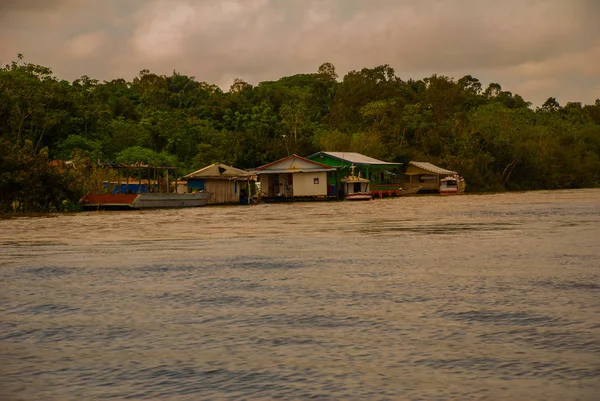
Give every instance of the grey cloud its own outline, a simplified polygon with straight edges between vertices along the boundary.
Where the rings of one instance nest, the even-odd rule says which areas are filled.
[[[47,2],[29,0],[0,27],[0,36],[10,38],[0,45],[0,61],[5,62],[15,58],[17,52],[24,53],[29,61],[51,66],[59,77],[73,79],[85,74],[102,79],[121,77],[130,79],[144,68],[167,75],[174,70],[226,87],[238,76],[254,83],[296,73],[313,72],[323,61],[333,62],[341,75],[350,70],[386,63],[391,65],[402,78],[420,78],[435,73],[457,77],[470,73],[486,82],[494,81],[536,103],[555,95],[561,102],[580,101],[591,103],[600,95],[600,71],[593,67],[600,52],[600,2],[593,0],[507,0],[500,2],[493,0],[423,0],[418,2],[406,0],[245,0],[203,1],[181,0],[78,1],[66,7],[71,0],[54,0]],[[42,3],[51,8],[42,14],[36,6]]]
[[[12,13],[26,11],[26,12],[37,11],[42,11],[50,9],[54,9],[59,7],[64,6],[70,1],[68,0],[3,0],[0,4],[0,15],[8,13]]]

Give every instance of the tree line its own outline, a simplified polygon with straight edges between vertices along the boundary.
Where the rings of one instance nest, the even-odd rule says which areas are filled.
[[[504,90],[496,82],[484,87],[478,79],[469,75],[458,79],[437,75],[417,80],[402,80],[388,64],[350,72],[340,79],[333,65],[325,62],[313,73],[295,75],[253,85],[236,78],[227,92],[216,86],[176,72],[168,76],[143,70],[133,80],[117,79],[104,82],[85,76],[72,82],[56,78],[50,68],[25,62],[20,54],[17,60],[0,69],[0,210],[43,211],[75,207],[77,199],[91,188],[89,177],[98,161],[176,165],[181,175],[218,161],[241,168],[256,167],[292,153],[306,156],[319,151],[354,151],[392,162],[427,161],[460,172],[467,179],[469,191],[488,191],[596,187],[600,181],[600,99],[590,106],[572,102],[562,106],[552,97],[537,109],[519,95]],[[53,167],[49,160],[76,160],[71,169]]]

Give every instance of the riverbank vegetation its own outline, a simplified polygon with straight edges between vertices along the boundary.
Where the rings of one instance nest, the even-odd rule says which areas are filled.
[[[36,211],[72,209],[81,195],[97,184],[90,181],[98,160],[105,161],[175,164],[183,174],[217,161],[243,168],[255,167],[292,153],[306,156],[318,151],[354,151],[385,160],[406,163],[411,160],[426,161],[458,171],[467,178],[470,191],[572,188],[597,186],[600,180],[600,99],[593,105],[570,103],[562,106],[552,97],[537,109],[520,96],[504,90],[495,82],[484,87],[478,79],[469,75],[458,79],[435,75],[418,80],[402,80],[389,65],[352,71],[340,79],[331,63],[322,64],[315,73],[294,75],[254,86],[237,78],[226,92],[216,86],[176,72],[166,76],[144,70],[132,80],[119,79],[101,82],[86,75],[70,83],[55,77],[50,68],[25,62],[20,54],[18,60],[0,69],[0,210]],[[55,167],[49,160],[75,160],[73,168]]]

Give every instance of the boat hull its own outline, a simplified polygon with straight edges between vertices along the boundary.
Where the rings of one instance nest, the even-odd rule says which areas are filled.
[[[442,187],[439,191],[440,194],[443,195],[455,195],[464,193],[464,189],[456,188],[446,188],[442,189]]]
[[[369,193],[351,193],[353,194],[349,194],[345,195],[345,200],[353,201],[357,201],[372,200],[373,198],[371,194]]]
[[[133,204],[133,208],[137,209],[158,208],[176,208],[195,207],[202,206],[207,204],[212,194],[205,192],[200,192],[192,194],[171,194],[151,193],[141,194]]]
[[[439,190],[440,195],[452,195],[461,194],[465,192],[466,184],[465,180],[463,178],[455,179],[451,179],[447,178],[442,180]]]
[[[106,210],[114,210],[133,209],[133,203],[140,194],[88,194],[83,197],[80,202],[84,209],[89,210],[103,209]]]
[[[139,194],[91,194],[87,195],[82,199],[81,203],[85,209],[90,210],[105,209],[141,209],[164,208],[174,208],[197,207],[207,205],[212,194],[205,192],[197,192],[199,193],[187,194],[147,193]]]
[[[461,194],[465,192],[465,190],[464,186],[459,185],[458,187],[441,187],[439,191],[440,195],[454,195]]]
[[[397,195],[400,196],[405,196],[417,194],[421,189],[422,187],[420,186],[418,187],[403,189],[399,190]]]

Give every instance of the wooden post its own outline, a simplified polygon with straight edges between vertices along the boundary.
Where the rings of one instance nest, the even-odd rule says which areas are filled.
[[[116,171],[117,169],[117,184],[118,192],[120,195],[121,191],[120,181],[121,179],[120,170],[117,166]]]
[[[165,171],[166,175],[166,192],[168,195],[169,191],[169,170],[168,167]]]
[[[339,179],[340,172],[340,168],[339,168],[335,170],[335,174],[336,192],[336,196],[337,200],[339,200],[341,199],[340,190],[340,177]]]

